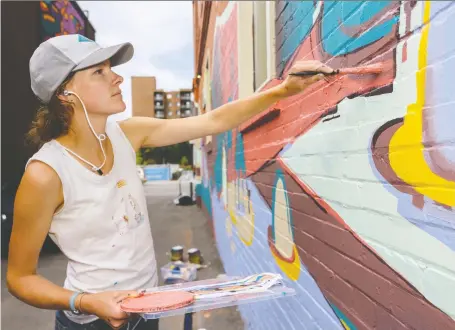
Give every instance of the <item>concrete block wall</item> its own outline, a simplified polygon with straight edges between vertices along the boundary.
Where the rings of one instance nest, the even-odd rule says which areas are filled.
[[[227,274],[244,275],[263,272],[275,272],[282,275],[286,284],[297,291],[295,297],[253,304],[239,307],[249,329],[455,329],[455,95],[451,79],[455,74],[455,44],[452,40],[455,29],[455,2],[444,1],[279,1],[268,13],[273,13],[271,42],[274,74],[261,89],[273,87],[297,60],[316,59],[338,68],[378,63],[384,68],[381,74],[372,76],[345,76],[319,82],[300,95],[280,102],[234,130],[202,140],[202,184],[196,188],[213,229]],[[209,26],[200,98],[213,109],[245,94],[250,80],[241,78],[254,73],[248,65],[251,53],[246,41],[251,30],[243,30],[248,5],[232,2],[214,2]]]

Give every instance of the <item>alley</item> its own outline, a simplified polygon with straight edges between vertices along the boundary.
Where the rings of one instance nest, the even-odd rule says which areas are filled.
[[[195,247],[200,249],[205,259],[210,263],[210,267],[198,271],[198,279],[205,279],[215,277],[224,272],[219,256],[204,215],[196,206],[174,206],[173,199],[178,195],[178,187],[176,182],[158,182],[145,185],[148,201],[148,205],[154,240],[158,265],[160,267],[168,262],[166,253],[175,245],[181,245],[186,248]],[[40,310],[24,304],[13,297],[7,292],[5,283],[6,261],[2,261],[2,296],[1,300],[2,314],[2,330],[23,329],[46,330],[54,329],[54,312]],[[207,312],[201,312],[193,315],[193,329],[220,330],[232,330],[243,329],[243,323],[235,307],[231,307]],[[66,267],[66,260],[62,254],[45,255],[40,259],[38,272],[55,283],[62,284],[64,280]],[[161,319],[160,330],[183,330],[183,317],[178,316]],[[159,283],[162,285],[162,278]]]

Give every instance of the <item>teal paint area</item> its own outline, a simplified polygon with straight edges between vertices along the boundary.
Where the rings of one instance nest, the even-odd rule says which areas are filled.
[[[324,1],[324,8],[322,24],[322,44],[325,51],[333,56],[338,56],[347,54],[353,52],[374,42],[391,33],[393,26],[397,23],[399,18],[396,14],[391,18],[379,24],[368,26],[371,20],[382,11],[393,4],[393,1]]]
[[[212,188],[213,186],[218,194],[222,191],[222,171],[223,165],[222,163],[223,159],[222,154],[223,156],[224,141],[224,137],[227,133],[222,133],[216,136],[216,152],[216,156],[214,168],[213,173],[214,177],[212,180]]]
[[[312,41],[314,45],[321,44],[324,51],[330,56],[341,56],[354,52],[379,40],[392,32],[393,27],[398,23],[399,18],[398,11],[394,12],[392,16],[380,22],[379,16],[385,15],[388,10],[394,10],[394,1],[323,1],[321,7],[322,13],[320,21],[316,20],[318,2],[312,1],[289,1],[277,19],[276,26],[277,72],[281,72],[298,48],[309,36],[315,24],[320,24],[321,33]]]
[[[210,194],[210,187],[208,184],[204,183],[199,183],[201,184],[197,184],[195,189],[196,191],[196,196],[198,196],[201,198],[202,202],[205,206],[211,218],[213,215],[212,210],[212,206]]]
[[[334,304],[330,304],[330,305],[338,318],[344,322],[349,328],[347,329],[352,330],[357,330],[357,328],[355,326]]]
[[[216,137],[216,152],[216,157],[214,169],[214,176],[213,180],[212,185],[216,190],[219,194],[222,190],[223,166],[223,148],[225,148],[226,153],[226,157],[228,157],[229,150],[232,148],[232,131],[228,131],[217,135]]]
[[[236,139],[235,160],[235,168],[238,174],[242,174],[245,175],[246,173],[246,166],[244,150],[244,144],[242,134],[239,132],[237,132]]]
[[[304,39],[307,37],[311,30],[313,25],[313,15],[315,11],[315,5],[313,1],[287,1],[287,5],[281,14],[278,20],[277,40],[278,58],[281,67],[283,67]]]

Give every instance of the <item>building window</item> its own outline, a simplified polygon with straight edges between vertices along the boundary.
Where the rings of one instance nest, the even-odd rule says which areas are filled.
[[[168,116],[172,116],[172,111],[169,111],[168,114]]]
[[[172,98],[172,94],[167,94],[167,99],[171,99]]]
[[[172,102],[169,102],[168,105],[170,107],[172,107]]]
[[[254,70],[253,85],[255,91],[262,87],[267,81],[271,79],[274,74],[274,70],[275,60],[274,56],[275,50],[274,40],[275,36],[274,20],[275,14],[275,6],[274,2],[260,1],[253,1],[253,72]]]

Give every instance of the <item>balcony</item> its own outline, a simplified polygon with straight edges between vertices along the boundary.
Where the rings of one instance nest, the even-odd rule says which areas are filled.
[[[155,113],[155,118],[157,118],[164,119],[165,117],[165,116],[164,112],[158,111],[156,112]]]
[[[186,102],[186,103],[183,104],[183,102],[180,107],[182,111],[183,110],[192,109],[192,104],[190,102]]]
[[[165,96],[164,92],[160,91],[155,91],[154,94],[154,99],[155,101],[159,101],[163,102],[165,100]]]
[[[191,110],[184,110],[186,111],[181,111],[180,116],[180,117],[184,118],[185,117],[189,117],[193,115]]]

